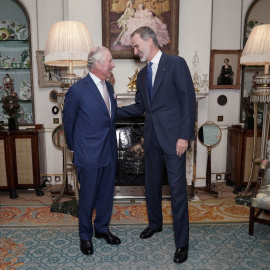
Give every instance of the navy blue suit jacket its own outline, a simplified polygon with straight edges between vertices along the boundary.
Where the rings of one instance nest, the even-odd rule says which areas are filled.
[[[150,130],[153,124],[155,132],[162,149],[169,155],[175,155],[176,151],[176,143],[178,139],[195,140],[196,100],[194,88],[189,69],[184,59],[178,56],[168,55],[163,52],[159,63],[157,72],[154,83],[152,95],[152,103],[149,99],[146,81],[147,65],[138,73],[137,80],[137,90],[134,104],[117,109],[117,119],[141,115],[145,112],[144,139],[144,146],[145,152],[147,152],[151,134]]]
[[[104,101],[96,85],[88,73],[86,77],[80,80],[70,87],[65,96],[65,99],[63,113],[63,121],[65,136],[68,148],[74,152],[74,164],[81,167],[88,166],[96,168],[108,166],[111,162],[116,162],[117,158],[117,153],[116,130],[115,125],[117,104],[114,95],[113,87],[107,81],[106,83],[110,98],[111,104],[111,119]]]

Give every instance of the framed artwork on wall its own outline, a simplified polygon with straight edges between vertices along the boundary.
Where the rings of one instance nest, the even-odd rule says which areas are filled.
[[[137,58],[133,52],[130,41],[131,40],[130,35],[138,28],[142,26],[147,26],[153,29],[156,34],[160,49],[165,52],[171,54],[178,55],[179,18],[179,1],[171,0],[160,1],[144,0],[139,2],[134,0],[119,0],[115,1],[107,0],[102,0],[102,44],[111,51],[113,58],[127,58],[125,59]]]
[[[44,60],[44,51],[38,50],[36,53],[38,72],[38,86],[42,88],[51,87],[61,87],[62,82],[60,78],[67,73],[67,67],[49,66],[45,65]]]
[[[241,71],[240,64],[240,59],[242,50],[211,50],[210,72],[209,85],[209,89],[240,89],[240,75]]]

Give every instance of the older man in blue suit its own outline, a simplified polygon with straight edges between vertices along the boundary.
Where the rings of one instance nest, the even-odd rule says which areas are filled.
[[[148,61],[148,65],[143,68],[138,74],[137,79],[137,90],[134,104],[117,109],[117,117],[122,118],[142,115],[145,111],[144,140],[145,164],[145,187],[149,226],[139,235],[143,239],[150,238],[156,233],[162,231],[162,209],[161,204],[163,165],[165,163],[167,170],[168,180],[170,187],[175,241],[176,247],[174,258],[174,263],[181,263],[187,260],[188,256],[189,232],[188,207],[186,184],[186,157],[185,153],[189,146],[189,140],[195,140],[196,98],[190,72],[184,59],[178,56],[167,55],[159,50],[156,35],[150,27],[141,27],[134,32],[131,37],[131,42],[135,54],[139,56],[142,62]]]
[[[115,66],[110,51],[104,47],[95,47],[89,52],[87,65],[90,73],[70,87],[65,96],[65,102],[63,112],[63,121],[64,129],[67,145],[70,150],[74,151],[73,155],[74,163],[77,167],[77,174],[80,185],[79,200],[79,224],[80,246],[81,252],[86,255],[93,255],[93,246],[91,241],[93,234],[92,214],[95,208],[96,216],[94,222],[95,238],[104,238],[108,244],[117,245],[121,243],[120,239],[111,233],[108,227],[110,220],[112,211],[117,159],[117,147],[115,123],[117,106],[113,88],[110,83],[104,80],[111,76],[111,71]]]

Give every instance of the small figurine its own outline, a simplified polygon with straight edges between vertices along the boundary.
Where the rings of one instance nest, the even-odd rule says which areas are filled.
[[[5,92],[3,96],[2,97],[2,101],[6,96],[10,95],[17,96],[17,94],[14,90],[14,81],[12,76],[11,78],[9,74],[6,74],[6,75],[3,79],[4,90]]]
[[[127,86],[128,86],[128,92],[136,92],[137,88],[136,87],[137,78],[138,70],[138,69],[135,70],[135,74],[131,77],[132,78],[128,77],[130,80]]]
[[[197,71],[192,77],[194,88],[196,92],[197,92],[201,91],[198,89],[199,85],[199,79]]]
[[[9,95],[4,98],[2,98],[2,99],[4,103],[2,107],[4,109],[4,113],[8,114],[9,118],[8,119],[8,125],[9,131],[16,131],[18,128],[18,124],[17,113],[20,108],[20,106],[18,102],[18,97],[15,95]]]

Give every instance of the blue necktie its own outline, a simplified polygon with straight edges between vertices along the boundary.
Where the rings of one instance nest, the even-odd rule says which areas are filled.
[[[147,88],[149,96],[150,102],[152,99],[152,69],[151,67],[153,63],[151,62],[149,62],[147,68]]]

